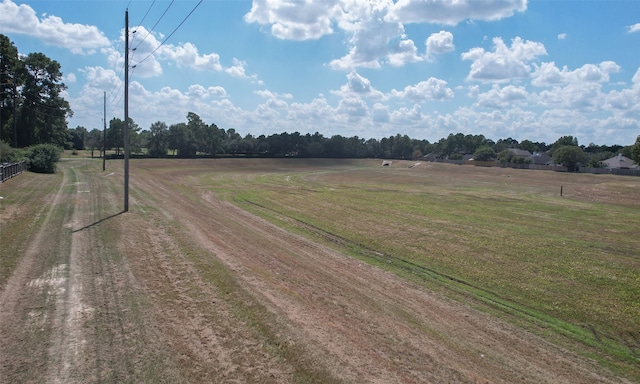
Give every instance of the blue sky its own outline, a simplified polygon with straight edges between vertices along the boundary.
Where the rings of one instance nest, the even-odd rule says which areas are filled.
[[[37,1],[1,0],[0,5],[0,33],[8,35],[21,53],[42,52],[61,63],[68,92],[64,95],[74,111],[69,127],[102,128],[103,92],[107,92],[107,118],[123,117],[124,39],[124,12],[129,7],[130,43],[130,73],[130,116],[145,130],[156,120],[170,124],[186,121],[187,112],[195,112],[207,123],[253,135],[289,132],[381,138],[400,133],[434,142],[451,133],[482,134],[494,140],[510,137],[550,143],[567,134],[578,138],[580,144],[631,145],[640,133],[640,1],[410,0],[205,0],[146,1],[130,0]],[[191,16],[177,29],[191,11]]]

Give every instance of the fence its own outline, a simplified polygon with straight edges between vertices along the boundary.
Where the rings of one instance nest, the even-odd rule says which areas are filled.
[[[17,163],[6,163],[0,164],[0,182],[4,182],[6,180],[18,175],[27,170],[27,166],[25,160]]]
[[[616,175],[635,176],[640,176],[640,169],[633,169],[611,168],[592,168],[580,167],[580,172],[600,174],[612,174]]]
[[[465,164],[486,167],[498,166],[504,168],[526,169],[535,170],[548,170],[560,172],[568,172],[567,167],[563,166],[555,165],[531,164],[509,163],[501,163],[497,161],[488,161],[484,162],[476,161],[452,160],[444,159],[436,159],[435,162],[461,165]],[[606,168],[597,168],[579,167],[579,173],[606,174],[632,176],[640,176],[640,169],[628,169]]]

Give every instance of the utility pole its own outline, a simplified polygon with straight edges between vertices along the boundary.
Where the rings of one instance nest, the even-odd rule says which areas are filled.
[[[128,111],[128,100],[129,78],[129,31],[128,8],[125,13],[125,51],[124,58],[125,56],[124,65],[125,65],[124,72],[124,128],[124,203],[124,212],[128,212],[129,188],[129,126],[128,122],[129,118]]]
[[[103,171],[105,171],[106,167],[106,91],[104,91],[104,99],[103,103],[104,107],[103,116],[103,124],[104,122],[103,129]]]
[[[17,149],[17,130],[16,111],[16,93],[17,91],[16,86],[15,75],[14,74],[13,87],[13,147]]]

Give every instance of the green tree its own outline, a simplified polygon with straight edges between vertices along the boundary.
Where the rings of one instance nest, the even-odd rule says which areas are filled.
[[[573,145],[565,145],[559,147],[555,149],[552,156],[553,160],[556,164],[560,164],[567,167],[568,171],[572,172],[578,170],[579,164],[587,162],[587,156],[581,148],[577,146]]]
[[[474,160],[479,161],[488,161],[493,160],[496,158],[496,154],[492,147],[486,146],[481,146],[474,152],[473,156]]]
[[[174,124],[169,127],[168,144],[169,149],[174,151],[174,154],[177,150],[177,157],[188,158],[195,157],[197,152],[197,147],[195,138],[193,133],[185,123],[177,123],[179,124]]]
[[[536,152],[540,151],[540,149],[538,145],[529,140],[525,140],[520,141],[519,148],[525,150],[526,150],[532,153],[532,154]]]
[[[566,146],[578,146],[578,139],[572,136],[561,136],[556,142],[551,145],[550,151],[553,156],[554,151],[561,147]]]
[[[163,122],[159,121],[154,123],[150,127],[150,136],[148,144],[148,152],[150,156],[159,157],[166,157],[168,149],[168,141],[169,131],[168,126]]]
[[[19,69],[22,63],[19,58],[17,49],[7,36],[0,34],[0,141],[10,142],[14,142],[14,118],[15,105],[19,100],[17,87],[21,86],[21,79],[18,75]],[[14,143],[14,147],[18,144]]]
[[[103,135],[104,135],[103,131],[94,128],[89,132],[87,134],[85,142],[85,146],[90,149],[92,159],[94,156],[94,149],[98,149],[101,154],[103,143]]]
[[[67,132],[69,132],[69,141],[65,147],[67,149],[72,149],[81,150],[85,148],[85,142],[87,138],[88,133],[87,129],[81,126],[77,126],[75,129],[71,129]]]
[[[640,136],[637,136],[635,143],[631,146],[631,157],[633,161],[637,164],[640,164]]]
[[[114,117],[109,123],[107,130],[107,148],[116,148],[116,155],[122,155],[120,148],[124,149],[124,120]],[[137,135],[141,129],[133,120],[130,116],[128,121],[130,152],[140,152],[140,144],[137,139]]]
[[[71,117],[73,114],[68,103],[61,95],[66,88],[65,84],[61,82],[62,76],[60,64],[41,53],[31,53],[22,60],[21,75],[23,82],[21,92],[22,102],[18,124],[17,141],[17,146],[27,146],[35,144],[51,143],[63,147],[68,140],[67,124],[66,117]]]

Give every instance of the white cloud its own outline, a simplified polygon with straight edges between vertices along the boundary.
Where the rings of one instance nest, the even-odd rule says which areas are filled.
[[[267,99],[292,99],[293,95],[289,93],[279,94],[281,93],[275,93],[265,89],[266,90],[257,90],[253,92],[254,94],[258,95]]]
[[[284,0],[254,0],[251,9],[244,17],[245,21],[249,23],[270,24],[272,34],[280,39],[295,40],[303,40],[316,39],[333,32],[332,20],[340,11],[340,3],[336,0],[308,1]]]
[[[431,76],[428,80],[420,82],[416,85],[404,87],[404,90],[400,91],[394,89],[391,91],[391,95],[398,98],[405,98],[417,103],[429,101],[442,101],[452,99],[454,95],[453,91],[447,85],[446,81],[432,77]]]
[[[371,115],[372,122],[377,123],[384,123],[389,121],[390,119],[389,107],[380,103],[375,103],[372,108]]]
[[[351,36],[348,40],[349,52],[340,59],[333,60],[330,64],[332,68],[340,70],[349,70],[360,67],[377,68],[386,63],[399,67],[409,62],[416,62],[424,59],[419,55],[414,42],[406,37],[403,25],[396,21],[385,20],[386,15],[393,2],[389,0],[376,1],[346,0],[255,0],[249,13],[245,14],[245,21],[265,25],[271,25],[271,33],[278,38],[290,40],[302,40],[317,39],[325,35],[334,33],[334,26]]]
[[[628,26],[627,28],[629,33],[631,33],[640,32],[640,23],[636,23],[636,24]]]
[[[564,40],[568,37],[567,33],[560,33],[557,37],[558,40]]]
[[[380,68],[383,61],[387,61],[394,66],[401,66],[408,62],[414,62],[423,60],[418,54],[414,42],[405,36],[403,24],[385,21],[382,17],[384,10],[376,12],[368,19],[354,25],[354,31],[349,43],[351,47],[347,55],[330,63],[332,68],[342,70],[348,70],[359,67]]]
[[[338,107],[335,111],[340,114],[344,114],[348,116],[350,120],[358,120],[368,115],[368,107],[366,103],[360,98],[348,98],[340,100]]]
[[[636,120],[635,124],[639,124],[640,120],[640,69],[639,67],[632,79],[632,87],[620,90],[612,90],[606,96],[605,108],[614,112],[616,116],[622,116],[626,118],[632,118]]]
[[[597,111],[603,106],[605,98],[601,91],[601,85],[597,83],[572,83],[563,87],[557,86],[539,93],[537,99],[539,105],[549,108],[565,108],[588,113]]]
[[[256,75],[247,75],[246,70],[246,62],[233,57],[233,64],[228,67],[223,66],[218,53],[201,54],[195,45],[188,42],[177,45],[167,44],[161,45],[160,36],[149,32],[142,26],[137,26],[135,30],[139,40],[132,39],[131,44],[133,51],[130,55],[130,63],[135,69],[136,74],[144,78],[160,76],[163,72],[161,61],[168,61],[176,64],[178,68],[186,68],[201,71],[224,72],[234,77],[253,80],[252,81],[261,84]],[[124,61],[120,54],[110,48],[102,51],[110,57],[109,62],[116,61],[118,66],[123,65]],[[124,30],[122,32],[120,41],[124,42]]]
[[[47,44],[65,48],[76,54],[92,54],[102,47],[109,46],[110,42],[102,32],[95,26],[80,24],[66,23],[59,17],[52,15],[38,18],[34,10],[28,5],[24,4],[18,5],[10,0],[4,0],[0,5],[0,34],[12,33],[23,34],[35,37]]]
[[[447,53],[452,51],[456,48],[453,43],[453,34],[447,31],[441,30],[440,32],[431,34],[426,41],[426,48],[427,46],[426,54],[428,60],[434,60],[435,55]]]
[[[365,97],[378,100],[384,98],[383,93],[375,89],[367,78],[363,77],[354,70],[347,74],[347,83],[338,90],[331,92],[344,98],[353,97]]]
[[[335,116],[335,110],[328,104],[327,99],[321,96],[316,98],[309,103],[291,103],[288,117],[292,121],[311,123],[319,121],[333,121],[333,116]],[[323,125],[320,123],[319,127]]]
[[[414,125],[420,123],[425,117],[421,112],[420,106],[417,104],[410,108],[402,107],[398,109],[391,112],[390,117],[390,121],[392,124],[407,125]]]
[[[612,61],[603,61],[598,65],[590,64],[586,64],[579,68],[573,71],[568,70],[566,66],[561,70],[555,66],[555,62],[545,62],[538,66],[531,76],[532,80],[531,83],[536,86],[549,86],[559,84],[577,83],[586,82],[596,82],[600,83],[609,81],[611,73],[616,73],[620,71],[620,66]]]
[[[473,48],[469,52],[464,52],[461,56],[463,60],[468,60],[472,61],[471,67],[467,79],[485,82],[497,82],[529,77],[531,69],[529,62],[541,55],[546,55],[547,53],[543,44],[541,43],[523,40],[519,36],[512,40],[511,47],[508,47],[501,38],[497,37],[493,39],[494,51],[488,52],[479,47]]]
[[[479,107],[488,108],[502,109],[513,106],[514,104],[526,101],[528,97],[528,93],[524,87],[509,85],[502,88],[495,83],[489,92],[478,94],[478,100],[477,104]]]
[[[223,98],[227,97],[227,93],[224,87],[218,86],[210,86],[212,87],[208,87],[208,91],[209,95],[216,97]]]
[[[184,67],[204,71],[222,71],[222,66],[220,63],[220,55],[213,53],[200,55],[196,46],[190,43],[186,43],[177,46],[171,45],[163,45],[158,51],[159,55],[163,58],[173,61],[180,67]]]
[[[387,57],[390,65],[397,67],[401,67],[407,63],[421,61],[423,60],[419,55],[416,47],[413,41],[409,39],[404,38],[404,34],[403,37],[392,43],[389,47],[389,52]]]
[[[390,20],[398,21],[404,23],[419,23],[426,22],[438,24],[455,25],[464,20],[469,19],[493,21],[512,16],[516,12],[524,12],[527,7],[527,0],[491,0],[477,1],[473,0],[439,1],[407,0],[398,0],[393,6],[388,16]]]

